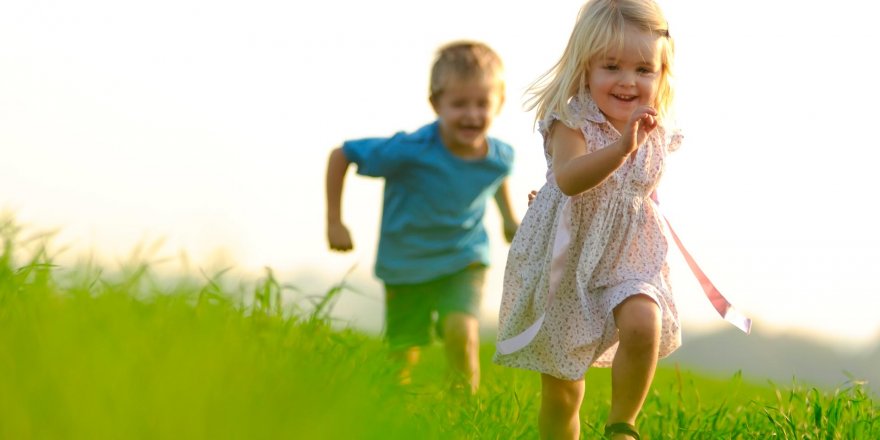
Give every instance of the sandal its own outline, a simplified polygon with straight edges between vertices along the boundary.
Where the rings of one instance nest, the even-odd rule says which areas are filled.
[[[614,434],[623,434],[628,435],[632,437],[636,440],[641,440],[640,434],[636,431],[635,426],[628,423],[623,422],[619,422],[608,425],[607,424],[605,428],[604,435],[607,439],[611,439]]]

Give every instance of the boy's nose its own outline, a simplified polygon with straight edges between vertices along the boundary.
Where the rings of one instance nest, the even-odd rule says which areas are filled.
[[[469,118],[475,118],[473,119],[480,118],[484,114],[484,110],[482,107],[478,106],[469,106],[466,111],[466,116]]]

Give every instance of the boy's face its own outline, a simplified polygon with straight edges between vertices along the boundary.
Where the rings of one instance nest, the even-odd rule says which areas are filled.
[[[451,78],[442,92],[431,99],[431,103],[439,119],[441,136],[447,148],[454,154],[462,156],[481,156],[485,153],[486,135],[494,118],[498,113],[503,102],[503,89],[499,79],[494,80],[482,78],[467,79]]]

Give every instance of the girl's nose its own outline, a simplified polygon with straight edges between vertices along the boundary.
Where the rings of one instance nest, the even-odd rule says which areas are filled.
[[[624,71],[621,75],[620,82],[621,84],[626,85],[634,85],[635,83],[636,75],[634,72],[630,72]]]

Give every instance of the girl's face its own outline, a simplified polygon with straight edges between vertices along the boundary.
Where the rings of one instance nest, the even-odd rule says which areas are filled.
[[[441,93],[430,101],[439,119],[441,136],[446,146],[453,154],[464,157],[480,157],[485,154],[486,136],[489,128],[498,112],[503,101],[502,93],[503,88],[498,80],[492,81],[481,79],[468,79],[450,78]]]
[[[624,44],[621,51],[614,47],[603,56],[597,56],[590,61],[588,81],[588,85],[591,96],[599,108],[613,126],[621,133],[635,108],[646,105],[654,106],[662,71],[660,36],[627,25],[624,32]]]

